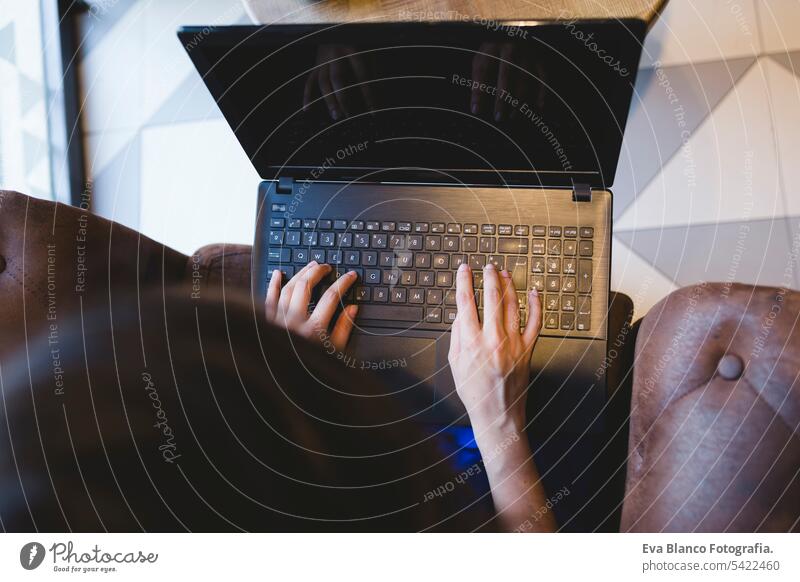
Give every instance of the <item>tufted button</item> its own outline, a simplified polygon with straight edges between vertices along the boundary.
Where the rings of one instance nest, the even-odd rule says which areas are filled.
[[[0,255],[0,273],[4,272],[6,268],[6,262],[4,257]]]
[[[722,378],[729,380],[735,380],[739,378],[743,372],[744,366],[743,362],[740,357],[732,354],[725,354],[720,360],[718,364],[717,371]]]

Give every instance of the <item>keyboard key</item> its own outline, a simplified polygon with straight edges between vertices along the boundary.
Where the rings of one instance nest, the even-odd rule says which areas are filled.
[[[453,284],[453,272],[449,271],[437,272],[437,286],[442,287],[451,287]]]
[[[380,223],[376,221],[367,221],[366,224],[366,230],[371,232],[378,231],[380,228]]]
[[[290,265],[271,265],[267,264],[267,272],[271,278],[272,271],[279,270],[282,275],[282,283],[285,284],[294,274],[294,267]]]
[[[575,303],[575,295],[563,295],[561,298],[561,310],[567,312],[574,312],[576,304]]]
[[[521,238],[515,237],[513,238],[500,238],[498,244],[498,252],[502,253],[521,254],[528,254],[528,238]]]
[[[574,313],[561,313],[561,324],[560,328],[563,330],[572,330],[574,325]]]
[[[460,234],[461,232],[461,225],[457,223],[448,223],[447,226],[447,233],[452,234]]]
[[[435,275],[433,271],[420,271],[418,274],[418,283],[420,286],[429,287],[435,285]]]
[[[319,219],[317,222],[317,228],[321,230],[329,230],[333,227],[332,225],[332,221],[328,219]]]
[[[467,255],[461,254],[454,254],[450,256],[450,269],[455,270],[459,268],[461,264],[467,262]]]
[[[345,220],[338,219],[333,221],[333,226],[334,230],[346,230],[348,225],[347,221]]]
[[[406,233],[408,233],[412,231],[412,224],[409,222],[398,222],[397,227],[398,231]]]
[[[542,258],[537,258],[535,257],[531,259],[531,272],[536,273],[543,273],[545,270],[545,260]]]
[[[573,240],[565,240],[562,247],[564,256],[575,256],[577,253],[577,241]]]
[[[382,271],[382,284],[392,286],[398,285],[400,278],[400,272],[395,269],[388,270]]]
[[[488,255],[488,263],[494,264],[497,270],[501,271],[505,269],[505,257],[501,255]]]
[[[491,237],[480,237],[479,249],[481,253],[494,253],[496,249],[496,239]]]
[[[515,225],[514,228],[514,235],[527,237],[528,236],[530,231],[530,227],[527,225]]]
[[[532,239],[531,251],[533,255],[544,255],[546,250],[546,245],[545,240],[541,239]]]
[[[353,237],[353,233],[340,233],[342,232],[336,234],[336,243],[337,247],[342,248],[347,248],[352,246]]]
[[[590,293],[592,288],[592,263],[591,259],[580,259],[578,269],[578,292],[582,294]]]
[[[436,251],[441,250],[441,236],[435,235],[426,235],[425,238],[425,249],[431,251]]]
[[[502,224],[498,226],[498,234],[502,236],[509,236],[513,233],[513,229],[512,225],[504,225]]]
[[[538,237],[542,237],[546,236],[547,228],[543,225],[537,225],[533,226],[532,231],[533,236]]]
[[[560,291],[561,285],[561,281],[559,276],[547,276],[545,281],[546,285],[546,291],[556,292]]]
[[[405,269],[409,269],[413,267],[413,253],[405,251],[400,251],[395,253],[395,264],[400,268]]]
[[[427,308],[426,311],[425,321],[429,323],[442,323],[442,308]]]
[[[292,262],[297,263],[302,263],[304,264],[309,262],[308,255],[308,250],[303,248],[296,248],[292,250]]]
[[[414,264],[415,268],[429,268],[431,265],[431,253],[416,253],[414,257]]]
[[[369,248],[370,235],[365,233],[356,233],[354,239],[354,246],[357,248]]]
[[[591,227],[581,227],[580,230],[580,237],[583,238],[591,238],[593,237],[594,229]]]
[[[575,274],[576,270],[577,260],[573,258],[564,258],[562,262],[562,269],[564,274]]]
[[[460,243],[460,237],[456,236],[443,236],[443,249],[450,252],[455,252],[459,251]]]
[[[393,289],[391,293],[391,303],[405,303],[407,296],[407,289],[403,287],[398,287]]]
[[[303,232],[302,239],[302,244],[305,246],[316,246],[318,243],[318,233],[315,231]]]
[[[443,298],[443,291],[438,289],[431,289],[426,291],[426,302],[430,305],[441,305]]]
[[[512,276],[512,280],[514,284],[515,289],[519,290],[523,290],[527,289],[527,282],[528,260],[527,256],[508,256],[506,262],[506,268]]]
[[[573,226],[565,226],[563,231],[564,237],[571,238],[576,238],[578,234],[578,230],[577,227]]]
[[[314,219],[303,219],[303,228],[306,229],[312,229],[316,228],[316,220]]]
[[[454,306],[457,304],[456,293],[456,289],[448,289],[444,294],[444,305]]]
[[[575,293],[577,285],[575,277],[569,276],[563,277],[562,287],[562,291],[566,293]]]
[[[591,319],[589,315],[577,314],[575,321],[575,329],[579,331],[590,331],[591,325]]]
[[[375,251],[361,251],[361,264],[365,266],[377,266],[378,260],[378,253]]]
[[[469,264],[470,268],[474,270],[478,270],[483,269],[486,263],[486,255],[473,254],[475,255],[469,255]]]
[[[401,271],[401,275],[400,284],[406,286],[412,286],[416,284],[417,272],[413,270],[405,270]]]
[[[382,267],[392,267],[394,264],[395,257],[394,253],[390,252],[379,252],[379,265]]]
[[[301,239],[301,231],[286,231],[286,240],[285,244],[289,246],[296,246],[300,245]]]
[[[375,287],[373,290],[373,301],[380,303],[387,303],[389,295],[389,290],[384,287]],[[366,305],[359,308],[359,316],[362,316],[365,309],[372,306]]]
[[[495,235],[496,233],[496,228],[494,224],[485,224],[481,225],[481,234],[488,235]]]
[[[342,263],[343,257],[343,252],[340,250],[328,250],[327,253],[327,262],[332,265],[338,265]]]
[[[319,249],[312,249],[309,254],[310,261],[315,261],[321,264],[326,262],[326,254],[325,250]]]
[[[381,271],[377,269],[365,269],[365,274],[364,279],[365,283],[370,284],[379,284],[381,281]]]
[[[483,289],[483,270],[474,270],[473,273],[473,289]]]
[[[547,255],[561,255],[562,242],[560,239],[548,239],[547,244]]]
[[[297,229],[302,227],[302,221],[299,219],[293,218],[288,220],[288,227],[293,229]]]
[[[321,232],[319,236],[319,245],[323,247],[331,247],[335,246],[335,234],[332,232]]]
[[[356,231],[360,231],[365,229],[365,225],[364,221],[360,220],[355,220],[350,223],[350,230]]]
[[[391,232],[395,231],[396,227],[396,223],[392,221],[385,221],[381,223],[381,230],[385,231],[386,232]]]
[[[591,296],[588,296],[579,296],[578,299],[577,310],[578,314],[583,315],[587,315],[591,314]]]
[[[425,233],[429,232],[429,224],[427,223],[415,223],[414,227],[414,231],[418,233]]]
[[[453,323],[457,316],[457,309],[448,308],[444,310],[444,323]]]
[[[556,274],[560,273],[560,269],[561,263],[560,259],[556,258],[548,257],[546,262],[547,266],[547,273],[552,274]]]
[[[557,311],[559,308],[559,296],[554,294],[547,294],[545,298],[544,306],[545,310],[550,311]]]
[[[355,296],[355,302],[365,302],[371,300],[371,288],[363,286],[356,287]]]
[[[423,237],[420,235],[409,235],[407,238],[407,248],[410,250],[421,250],[423,247]]]
[[[269,231],[268,241],[270,245],[282,245],[284,241],[285,232],[281,230],[281,231]]]
[[[286,212],[286,205],[284,204],[280,204],[272,203],[271,208],[272,212]]]
[[[423,304],[425,299],[425,295],[424,290],[420,289],[411,289],[409,293],[409,297],[408,299],[409,303],[416,304]]]
[[[471,224],[465,224],[463,229],[463,233],[466,234],[477,234],[478,232],[478,226],[477,224],[473,224],[469,223]]]
[[[269,222],[269,226],[272,228],[283,228],[285,225],[285,219],[283,218],[271,218]]]
[[[422,320],[423,314],[423,308],[407,306],[383,305],[362,305],[359,309],[357,319],[361,319],[393,321],[418,322]]]
[[[383,249],[387,248],[388,242],[388,235],[380,233],[382,234],[371,234],[371,247],[374,248]]]
[[[545,314],[544,321],[544,327],[547,329],[558,329],[559,325],[559,320],[558,313],[550,312]]]
[[[450,256],[447,254],[441,253],[433,254],[433,267],[436,269],[445,269],[449,268],[449,264]]]
[[[462,244],[462,250],[468,253],[477,251],[478,241],[478,237],[463,237]]]
[[[548,230],[549,234],[548,236],[553,237],[561,237],[562,231],[561,227],[559,226],[550,226]]]
[[[589,240],[581,240],[579,243],[579,255],[583,257],[591,257],[593,254],[593,241]]]
[[[434,233],[443,233],[446,231],[446,227],[444,223],[431,223],[431,232]]]
[[[540,292],[544,291],[545,284],[543,275],[531,275],[529,279],[529,289],[535,289]]]
[[[405,239],[405,235],[399,234],[394,234],[389,236],[388,248],[393,249],[404,249],[406,240]]]
[[[277,248],[270,248],[268,251],[268,261],[273,262],[288,263],[291,259],[291,249],[283,247],[279,247]]]

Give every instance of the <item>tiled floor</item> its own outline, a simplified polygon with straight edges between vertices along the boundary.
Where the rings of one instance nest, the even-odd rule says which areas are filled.
[[[648,37],[614,188],[615,204],[612,287],[633,297],[639,316],[671,290],[701,280],[743,281],[800,288],[800,163],[800,0],[672,0]],[[87,140],[98,211],[188,253],[207,242],[251,242],[257,176],[220,115],[173,33],[179,24],[221,24],[247,21],[239,0],[121,0],[85,19],[86,55],[83,64]]]

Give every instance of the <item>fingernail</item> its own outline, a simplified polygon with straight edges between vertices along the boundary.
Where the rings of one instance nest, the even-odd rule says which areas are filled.
[[[538,297],[538,290],[535,288],[534,287],[531,291],[531,295],[535,296],[533,297]]]
[[[458,268],[458,271],[467,271],[468,267],[469,268],[467,264],[465,263],[461,263]]]
[[[276,277],[280,270],[276,269],[272,271],[271,275],[271,279]]]
[[[316,266],[318,264],[316,260],[312,260],[309,264],[309,266]]]
[[[510,275],[508,271],[504,269],[501,271],[501,275],[505,278],[510,278]]]
[[[349,271],[347,274],[348,276],[355,277],[357,276],[357,273],[354,271]]]
[[[487,263],[484,268],[486,270],[495,270],[495,266],[494,264],[490,262],[491,263]]]

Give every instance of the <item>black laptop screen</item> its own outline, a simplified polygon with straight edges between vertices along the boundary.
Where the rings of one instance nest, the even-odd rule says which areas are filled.
[[[178,35],[262,179],[290,176],[302,179],[396,179],[441,182],[568,184],[574,180],[608,186],[615,171],[645,29],[640,21],[579,21],[542,24],[424,23],[206,28],[184,28]]]

